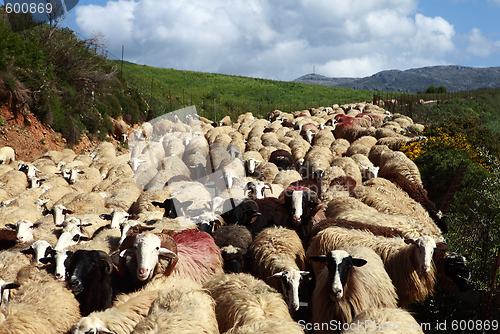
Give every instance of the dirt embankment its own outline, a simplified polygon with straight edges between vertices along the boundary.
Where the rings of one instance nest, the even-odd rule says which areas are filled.
[[[61,150],[65,148],[69,148],[66,141],[60,133],[56,132],[49,126],[39,121],[32,113],[28,112],[24,115],[20,114],[16,115],[5,105],[1,107],[1,113],[0,117],[3,118],[3,125],[0,126],[0,147],[9,146],[15,150],[16,154],[16,160],[20,160],[30,162],[44,154],[46,152],[52,150]],[[76,146],[72,147],[76,154],[81,154],[82,152],[88,152],[100,142],[95,141],[91,142],[87,136],[82,135],[80,141]],[[117,146],[121,144],[117,141],[113,139],[111,141]]]

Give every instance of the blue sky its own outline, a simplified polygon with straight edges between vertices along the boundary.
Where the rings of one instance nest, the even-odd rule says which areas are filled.
[[[436,65],[459,65],[477,67],[500,66],[500,0],[230,0],[129,0],[109,1],[81,0],[61,24],[74,30],[82,37],[90,37],[99,33],[104,37],[110,57],[120,59],[122,44],[125,49],[125,60],[150,66],[236,75],[288,81],[312,72],[331,77],[366,77],[383,70],[397,69],[401,70]]]

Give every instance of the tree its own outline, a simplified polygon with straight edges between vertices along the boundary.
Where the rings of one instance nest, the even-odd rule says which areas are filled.
[[[433,85],[432,85],[428,87],[425,92],[427,94],[438,94],[445,93],[447,92],[447,88],[443,86],[442,85],[437,88]]]

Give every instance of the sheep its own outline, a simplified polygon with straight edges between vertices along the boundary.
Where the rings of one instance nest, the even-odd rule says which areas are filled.
[[[10,164],[10,163],[15,161],[15,152],[13,148],[7,146],[3,146],[5,147],[0,148],[0,164]]]
[[[15,283],[7,282],[0,278],[0,306],[5,307],[7,304],[10,298],[10,291],[8,290],[16,289],[20,287],[20,285]]]
[[[141,320],[135,327],[131,333],[139,334],[148,333],[195,333],[218,334],[219,332],[215,312],[215,303],[213,299],[206,291],[202,289],[201,285],[188,279],[177,279],[164,291],[159,292],[158,297],[153,301],[147,317]]]
[[[67,267],[68,287],[73,293],[80,304],[80,311],[82,316],[86,316],[92,312],[104,310],[112,306],[112,300],[114,291],[111,283],[111,274],[113,270],[113,263],[110,256],[103,251],[91,250],[78,250],[67,259]]]
[[[15,230],[9,229],[0,229],[0,250],[5,250],[14,247],[17,243],[17,234]]]
[[[362,181],[365,181],[369,179],[375,178],[379,175],[378,174],[380,167],[375,167],[371,161],[370,161],[366,155],[360,154],[355,154],[349,157],[354,160],[358,165],[362,176]]]
[[[263,158],[261,154],[257,151],[245,151],[242,156],[242,159],[245,165],[246,169],[248,175],[252,175],[255,171],[256,166],[261,163],[262,163],[264,159]]]
[[[340,122],[335,125],[335,129],[334,132],[335,138],[343,138],[347,140],[351,143],[353,142],[364,135],[364,131],[366,128],[354,123],[350,122]]]
[[[124,142],[126,142],[128,138],[128,132],[130,128],[130,127],[126,122],[122,120],[119,120],[114,123],[114,135],[117,140]]]
[[[326,216],[330,218],[339,219],[343,219],[351,221],[357,221],[369,224],[394,228],[400,231],[405,238],[416,238],[422,235],[429,235],[436,239],[436,241],[442,241],[442,238],[438,235],[433,234],[427,227],[420,224],[411,217],[403,216],[399,215],[382,213],[357,199],[352,197],[334,197],[328,204],[326,211]]]
[[[15,230],[16,234],[16,238],[18,243],[25,243],[34,241],[33,230],[39,227],[44,224],[41,222],[33,223],[25,219],[21,219],[14,224],[9,224],[4,225],[8,228]]]
[[[311,261],[328,264],[316,275],[316,284],[312,296],[312,316],[311,321],[314,325],[315,333],[328,333],[332,319],[337,323],[350,323],[355,316],[364,310],[371,307],[397,307],[397,294],[389,276],[386,272],[380,257],[372,249],[365,247],[344,247],[340,249],[332,249],[315,256],[309,256]],[[327,329],[323,328],[326,323]]]
[[[11,297],[7,306],[0,309],[0,332],[15,334],[64,333],[68,332],[72,324],[80,318],[80,315],[78,303],[71,292],[64,287],[63,283],[55,281],[47,274],[35,267],[31,266],[23,270],[18,274],[20,287]],[[23,275],[28,276],[24,279]]]
[[[360,169],[358,165],[352,158],[348,157],[338,157],[332,160],[330,167],[331,166],[337,166],[343,169],[345,173],[345,175],[349,176],[355,180],[356,181],[356,185],[360,185],[362,182],[362,178]]]
[[[314,139],[312,145],[317,146],[323,146],[330,147],[333,142],[334,142],[335,138],[332,131],[328,129],[323,129],[318,132],[314,137]]]
[[[256,201],[246,198],[239,201],[233,198],[229,198],[223,202],[223,212],[221,216],[228,225],[233,224],[237,224],[247,226],[251,224],[254,217],[262,215],[258,212],[260,208],[257,203],[264,200],[256,200]]]
[[[190,278],[198,282],[203,282],[223,272],[222,267],[223,263],[219,248],[214,242],[211,236],[203,232],[199,232],[194,229],[188,229],[177,233],[170,237],[167,233],[155,234],[149,232],[145,232],[135,236],[131,236],[129,241],[125,240],[121,247],[120,258],[124,260],[127,255],[135,256],[137,264],[137,269],[133,278],[138,280],[137,284],[143,284],[149,281],[158,274],[167,276],[171,274],[177,277]],[[159,260],[160,256],[169,258],[170,260],[166,268]],[[120,262],[120,272],[123,273],[125,269],[123,261]]]
[[[422,236],[418,238],[408,238],[404,239],[400,237],[388,238],[380,236],[376,236],[366,231],[331,226],[321,231],[313,238],[307,251],[307,255],[316,255],[347,246],[363,246],[371,248],[381,257],[385,268],[395,287],[399,298],[399,306],[404,307],[416,301],[422,301],[430,294],[432,294],[436,280],[435,272],[436,268],[432,261],[434,249],[447,249],[447,244],[435,241],[429,236]]]
[[[309,143],[305,140],[299,137],[300,138],[296,138],[289,142],[289,144],[288,144],[291,149],[291,153],[293,158],[297,161],[301,159],[304,159],[306,154],[309,150],[311,147],[310,143]]]
[[[300,181],[302,180],[302,176],[300,174],[297,170],[292,169],[290,170],[280,170],[278,174],[274,177],[273,184],[278,184],[282,187],[285,188],[290,185]]]
[[[34,258],[34,261],[37,265],[41,263],[40,259],[47,257],[52,247],[46,240],[35,240],[30,246],[30,247],[21,251],[24,254],[32,254],[34,255],[33,260]]]
[[[329,148],[322,146],[313,146],[307,153],[304,159],[304,164],[301,169],[301,173],[303,176],[303,178],[312,179],[319,181],[323,172],[330,166],[334,159],[333,155]]]
[[[339,138],[335,139],[330,146],[331,151],[334,155],[334,157],[339,157],[343,155],[346,152],[350,146],[350,144],[348,140],[343,138]]]
[[[443,239],[440,229],[430,217],[428,213],[421,204],[411,198],[407,193],[385,178],[374,178],[364,182],[363,186],[356,188],[354,196],[359,199],[364,203],[376,209],[382,213],[392,214],[410,217],[415,220],[418,225],[425,231],[423,234],[432,235],[436,240]]]
[[[176,198],[172,197],[167,199],[163,202],[159,202],[155,201],[151,202],[152,205],[165,209],[164,215],[162,216],[170,218],[175,218],[179,217],[179,213],[183,213],[185,208],[189,206],[194,202],[192,201],[187,201],[181,202]]]
[[[224,271],[230,273],[240,273],[245,267],[245,256],[252,241],[252,234],[245,226],[237,225],[228,225],[218,228],[213,234],[214,241],[220,249],[224,264]]]
[[[93,312],[86,317],[84,317],[73,323],[71,327],[71,333],[76,334],[97,333],[97,332],[121,334],[129,334],[139,322],[147,316],[152,303],[158,296],[160,291],[168,290],[170,286],[176,282],[176,278],[167,277],[155,280],[144,286],[141,290],[127,294],[118,295],[112,307],[100,312]]]
[[[291,154],[287,151],[282,149],[278,149],[278,150],[272,152],[268,160],[270,162],[274,163],[278,168],[278,170],[285,170],[296,167],[295,166],[295,160]]]
[[[54,218],[54,222],[55,226],[62,226],[67,214],[72,214],[75,212],[74,211],[67,209],[64,205],[58,204],[53,206],[50,210],[46,210],[42,212],[44,216],[45,215],[52,213]]]
[[[256,167],[256,179],[263,181],[266,181],[272,184],[274,180],[279,171],[277,167],[274,163],[268,162],[264,162],[262,163]]]
[[[367,333],[380,334],[385,333],[389,334],[391,333],[395,334],[403,332],[406,333],[424,334],[421,326],[409,312],[403,309],[386,307],[387,308],[368,308],[357,315],[353,318],[351,323],[345,325],[345,329],[340,333],[345,334],[358,334]]]
[[[252,269],[251,272],[257,277],[263,279],[272,278],[270,286],[274,288],[281,293],[287,298],[290,311],[297,311],[299,308],[299,286],[300,282],[304,276],[310,274],[305,270],[305,253],[301,240],[295,231],[282,227],[271,227],[260,232],[250,246],[248,251],[250,256],[256,258],[251,264]]]
[[[292,332],[300,333],[299,326],[291,319],[288,308],[281,295],[272,290],[271,287],[261,280],[255,278],[249,274],[239,273],[241,274],[227,274],[216,277],[204,284],[202,288],[207,289],[216,303],[215,310],[220,332],[223,333],[228,331],[237,332],[239,328],[246,326],[258,326],[259,323],[266,323],[269,321],[283,321],[287,324],[293,324],[293,326],[284,326]],[[292,329],[295,325],[295,331]]]
[[[99,215],[100,218],[106,220],[111,220],[109,228],[110,227],[111,229],[116,228],[120,228],[121,224],[122,223],[126,220],[131,219],[136,219],[139,217],[136,215],[130,214],[122,210],[117,210],[113,209],[111,213],[107,214],[103,214]]]
[[[433,202],[428,198],[427,193],[424,188],[409,180],[405,177],[399,173],[387,173],[384,178],[392,182],[407,193],[410,197],[422,205],[428,212],[430,216],[434,221],[443,233],[448,233],[448,229],[442,213],[442,212],[438,210],[434,202]]]
[[[252,200],[265,198],[265,190],[268,189],[272,191],[271,185],[269,183],[261,181],[251,181],[246,184],[244,190],[248,190],[248,198],[252,199]]]

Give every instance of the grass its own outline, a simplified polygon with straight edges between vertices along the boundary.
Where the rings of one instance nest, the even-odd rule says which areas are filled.
[[[369,101],[373,100],[373,92],[366,90],[357,90],[298,83],[219,74],[158,68],[124,62],[123,67],[123,80],[139,89],[145,99],[152,108],[155,117],[180,108],[191,105],[196,105],[198,113],[210,119],[214,119],[214,105],[217,115],[217,120],[226,115],[234,117],[247,112],[251,112],[256,116],[265,118],[268,111],[279,109],[287,112],[306,109],[313,107]],[[121,62],[111,61],[115,65],[121,70]]]

